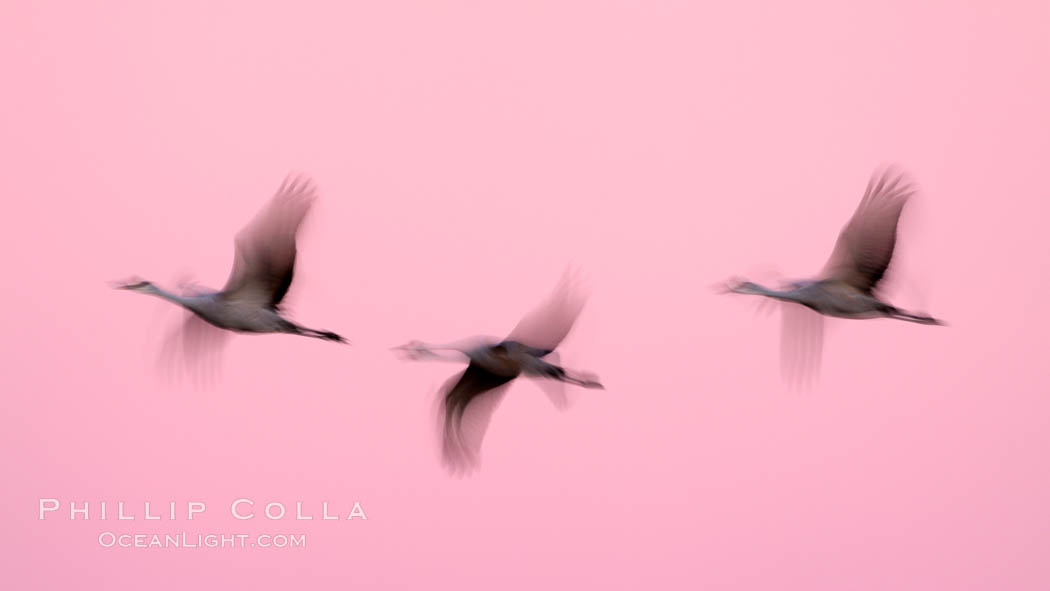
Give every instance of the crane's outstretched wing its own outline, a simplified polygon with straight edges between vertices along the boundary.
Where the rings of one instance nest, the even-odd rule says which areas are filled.
[[[444,396],[440,406],[441,428],[441,446],[442,462],[451,473],[458,475],[469,473],[477,467],[480,459],[480,447],[492,416],[504,396],[507,385],[514,377],[495,375],[472,362],[462,374],[449,380],[443,388]]]
[[[842,282],[864,293],[870,293],[875,290],[891,261],[896,242],[898,219],[907,200],[916,192],[914,186],[904,173],[889,168],[881,173],[877,171],[872,175],[860,204],[849,222],[840,233],[832,254],[821,273],[822,279]]]
[[[571,272],[566,272],[552,294],[543,303],[523,317],[505,340],[515,341],[533,348],[552,352],[569,333],[585,302],[586,298],[579,285],[578,276]]]
[[[316,195],[315,187],[309,179],[304,177],[288,177],[270,200],[235,238],[235,256],[233,268],[222,293],[225,299],[248,301],[263,306],[276,308],[284,297],[292,281],[296,255],[296,234]]]

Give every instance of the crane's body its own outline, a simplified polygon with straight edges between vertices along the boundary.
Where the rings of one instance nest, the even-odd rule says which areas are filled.
[[[553,379],[587,387],[596,387],[601,385],[589,377],[575,377],[561,367],[544,359],[553,353],[553,349],[546,349],[529,346],[513,340],[504,340],[499,342],[477,344],[467,347],[459,345],[434,345],[414,341],[395,349],[405,351],[411,359],[438,358],[449,359],[436,351],[455,351],[466,357],[470,363],[494,375],[513,379],[522,374]]]
[[[214,327],[240,333],[277,333],[296,334],[338,341],[342,341],[342,337],[326,331],[320,331],[300,326],[283,317],[276,308],[252,305],[226,298],[222,292],[196,293],[192,295],[180,295],[169,292],[149,282],[145,281],[122,286],[121,288],[154,295],[181,306]]]
[[[924,324],[937,324],[941,322],[929,316],[907,312],[887,303],[870,293],[866,293],[840,281],[832,280],[810,281],[793,282],[787,289],[772,289],[749,282],[741,282],[730,289],[737,293],[763,296],[786,302],[796,303],[825,316],[850,319],[894,318]]]

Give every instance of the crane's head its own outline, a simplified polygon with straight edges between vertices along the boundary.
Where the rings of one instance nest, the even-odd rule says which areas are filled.
[[[153,294],[157,293],[158,289],[152,282],[139,279],[133,279],[127,281],[119,282],[115,282],[112,284],[115,289],[121,289]]]
[[[397,347],[393,347],[391,350],[399,352],[405,358],[411,360],[418,360],[436,357],[436,354],[423,342],[416,340],[412,340],[405,344]]]
[[[733,278],[726,282],[722,287],[722,293],[735,293],[753,295],[761,295],[764,293],[762,288],[758,284],[748,281],[736,278]]]

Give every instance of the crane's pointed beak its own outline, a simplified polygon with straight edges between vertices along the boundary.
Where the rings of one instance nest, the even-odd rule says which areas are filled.
[[[752,284],[744,279],[737,277],[733,277],[725,281],[712,286],[716,292],[723,294],[736,293],[748,294],[753,293],[748,289]]]
[[[726,294],[734,292],[730,288],[730,287],[728,282],[721,282],[710,285],[711,289],[716,293],[721,294]]]
[[[136,278],[132,278],[132,279],[120,281],[107,281],[107,283],[111,288],[116,289],[131,290],[140,289],[150,284],[149,282]]]

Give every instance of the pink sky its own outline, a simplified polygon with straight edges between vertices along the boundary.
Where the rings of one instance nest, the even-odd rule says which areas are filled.
[[[1047,155],[1050,151],[1050,5],[1044,2],[729,3],[719,8],[684,2],[66,2],[13,0],[0,4],[0,150],[5,195],[4,390],[0,555],[7,578],[23,589],[351,588],[430,589],[1046,589],[1050,581],[1050,381],[1048,375]],[[187,271],[206,286],[221,287],[232,261],[232,238],[292,169],[314,176],[321,195],[303,231],[291,308],[302,323],[346,334],[353,347],[287,336],[235,337],[227,348],[220,382],[209,390],[164,381],[153,368],[162,335],[179,315],[159,301],[109,289],[105,282],[135,274],[168,284]],[[896,161],[915,176],[923,191],[905,214],[895,301],[948,320],[947,329],[887,321],[831,322],[820,383],[801,395],[779,380],[779,319],[755,315],[748,300],[717,295],[710,286],[734,274],[805,275],[819,270],[876,165]],[[459,367],[398,361],[387,349],[413,338],[438,341],[505,332],[548,293],[569,263],[587,272],[593,296],[561,353],[566,365],[599,373],[607,391],[581,391],[572,410],[558,414],[532,382],[513,385],[486,438],[481,472],[469,480],[449,479],[438,462],[428,409],[432,391]],[[96,539],[101,530],[308,533],[308,548],[292,550],[160,550],[101,548]],[[39,499],[208,502],[202,521],[113,522],[36,519]],[[241,495],[265,501],[362,503],[367,522],[234,521],[225,508]]]

